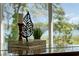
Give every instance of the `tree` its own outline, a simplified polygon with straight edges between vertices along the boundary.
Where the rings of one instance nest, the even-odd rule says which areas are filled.
[[[65,13],[63,9],[59,6],[61,4],[53,4],[54,14],[53,12],[54,16],[53,14],[54,22],[54,33],[57,34],[59,35],[55,35],[54,36],[54,40],[55,44],[57,44],[59,46],[64,46],[66,44],[73,43],[70,41],[71,35],[72,37],[71,31],[72,31],[74,27],[73,28],[72,24],[69,24],[66,20],[68,19],[65,17]],[[60,34],[58,34],[58,33],[59,33]]]
[[[23,12],[27,11],[27,5],[26,4],[16,3],[14,4],[4,4],[5,8],[4,6],[4,11],[7,16],[5,16],[6,20],[5,21],[7,20],[7,26],[6,24],[7,28],[5,30],[9,31],[9,27],[11,30],[11,32],[8,36],[6,32],[6,34],[7,38],[6,36],[5,39],[9,39],[12,40],[10,39],[17,40],[18,40],[18,36],[19,32],[18,29],[19,31],[18,26],[18,18],[19,12],[23,13]],[[11,20],[12,22],[12,24],[8,24],[10,23]],[[13,9],[9,11],[8,9]],[[11,19],[12,18],[14,19]]]
[[[6,29],[8,31],[9,30],[9,27],[11,29],[11,33],[9,35],[8,34],[6,39],[10,39],[10,40],[13,39],[13,40],[18,40],[18,34],[19,34],[19,31],[18,31],[18,24],[17,24],[18,23],[18,14],[20,12],[20,13],[24,13],[27,12],[29,10],[28,4],[25,4],[25,3],[4,4],[6,6],[4,10],[7,15],[7,16],[5,17],[7,21],[7,25],[6,26],[8,27]],[[37,12],[35,12],[35,10],[40,10],[39,7],[40,4],[34,4],[34,7],[31,12],[32,12],[34,17],[37,15]],[[11,9],[12,8],[14,11],[10,11],[8,9]],[[12,21],[12,24],[9,24],[10,22],[9,21]],[[40,8],[42,9],[41,7],[44,7],[44,6],[42,6],[42,4],[41,5]],[[38,16],[41,15],[38,13]],[[10,18],[9,16],[11,16]],[[12,20],[11,18],[13,18]],[[33,12],[34,11],[34,13]],[[34,14],[36,14],[34,15]],[[36,8],[36,9],[35,9]],[[39,12],[39,11],[38,11]],[[39,25],[38,26],[39,26]]]

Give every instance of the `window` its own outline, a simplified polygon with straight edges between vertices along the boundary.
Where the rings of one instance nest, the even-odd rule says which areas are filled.
[[[23,13],[24,14],[23,17],[27,14],[27,10],[28,10],[31,16],[31,19],[33,23],[34,29],[36,28],[40,28],[40,29],[42,33],[40,39],[35,39],[33,35],[32,35],[29,37],[28,38],[29,41],[38,40],[46,40],[46,46],[47,50],[49,47],[48,46],[49,42],[48,37],[49,39],[48,35],[49,31],[48,30],[48,9],[47,4],[43,4],[39,3],[37,4],[21,4],[22,6],[21,5],[21,9],[23,5],[25,9],[23,10],[21,10],[20,8],[19,13]],[[3,8],[4,18],[3,23],[4,21],[3,25],[5,26],[5,30],[3,27],[3,32],[5,32],[1,35],[5,38],[2,39],[2,45],[1,43],[3,50],[7,50],[6,51],[2,51],[2,55],[9,55],[7,51],[8,49],[8,41],[10,40],[14,41],[18,41],[19,37],[19,34],[18,29],[19,31],[18,27],[17,23],[18,23],[17,19],[12,18],[17,16],[13,16],[14,13],[18,11],[15,11],[18,9],[16,7],[20,4],[11,4],[7,3],[9,4],[4,4]],[[11,10],[8,10],[9,9]]]
[[[7,53],[8,47],[8,41],[11,40],[18,41],[19,35],[18,36],[19,32],[18,25],[17,26],[18,20],[16,20],[18,19],[14,20],[14,17],[17,18],[16,14],[18,13],[16,12],[21,13],[23,14],[23,18],[27,13],[28,10],[31,16],[31,19],[33,23],[34,29],[40,28],[39,29],[40,33],[41,31],[40,39],[35,39],[34,35],[33,34],[29,37],[28,38],[29,41],[38,40],[46,40],[46,52],[44,53],[49,53],[49,52],[53,53],[57,52],[58,53],[63,52],[78,51],[79,51],[79,44],[78,40],[79,42],[78,38],[79,34],[78,35],[79,29],[79,25],[78,27],[79,23],[78,16],[79,12],[78,11],[79,7],[78,6],[79,4],[69,4],[71,3],[67,4],[63,3],[64,4],[60,3],[61,4],[55,3],[50,4],[44,3],[35,3],[37,4],[33,3],[21,4],[20,8],[18,6],[20,4],[14,4],[6,3],[8,4],[3,4],[3,17],[4,15],[1,25],[1,49],[5,51],[2,51],[2,55],[9,55],[8,51]],[[13,16],[15,12],[16,15],[15,16]],[[19,11],[16,10],[18,10],[18,7],[19,9]],[[72,7],[73,5],[74,9]]]
[[[71,4],[67,4],[63,3],[64,4],[60,3],[62,4],[55,4],[53,5],[57,8],[54,8],[55,11],[53,15],[53,26],[54,24],[53,30],[54,30],[53,34],[54,40],[54,51],[57,52],[66,52],[75,51],[79,51],[78,35],[77,32],[78,34],[78,27],[77,27],[79,22],[77,17],[79,12],[77,12],[77,10],[79,7],[78,6],[79,4],[73,4],[75,3]],[[72,8],[73,6],[74,8],[75,9]]]

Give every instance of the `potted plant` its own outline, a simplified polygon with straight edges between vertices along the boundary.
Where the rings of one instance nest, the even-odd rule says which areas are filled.
[[[34,40],[35,39],[40,39],[40,37],[41,37],[43,32],[42,32],[40,28],[35,28],[33,31]]]
[[[46,51],[45,47],[46,49],[46,40],[40,40],[41,37],[43,33],[40,28],[34,28],[33,32],[34,40],[35,41],[30,41],[29,44],[32,48],[29,50],[32,50],[34,54],[38,54]]]

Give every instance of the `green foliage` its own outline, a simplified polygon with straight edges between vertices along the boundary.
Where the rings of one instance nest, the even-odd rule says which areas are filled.
[[[70,40],[72,36],[71,31],[72,31],[74,27],[71,23],[70,25],[66,20],[68,19],[66,19],[64,10],[60,7],[58,5],[54,4],[55,8],[54,9],[54,13],[53,18],[58,21],[54,22],[54,32],[57,32],[55,31],[59,32],[59,35],[54,37],[54,39],[55,43],[59,45],[60,46],[62,46],[66,44],[71,44],[72,42]],[[63,34],[63,35],[62,36],[62,34]]]
[[[75,44],[79,44],[79,36],[73,36],[71,39],[72,43]]]
[[[19,34],[19,31],[18,31],[19,29],[18,29],[18,24],[17,23],[18,23],[18,15],[19,15],[19,10],[20,12],[25,12],[28,11],[28,8],[26,3],[15,3],[15,4],[12,4],[13,6],[12,6],[14,10],[14,14],[12,15],[13,16],[13,23],[11,24],[11,28],[12,30],[11,30],[11,33],[9,39],[12,39],[12,40],[18,40],[18,34]],[[33,14],[35,14],[35,16],[38,16],[39,15],[39,12],[35,10],[38,10],[41,11],[41,10],[44,11],[47,8],[47,4],[34,4],[34,6],[33,7],[35,7],[35,8],[33,8],[31,12],[33,12],[34,11],[34,13]],[[38,15],[37,14],[36,12],[38,12]],[[38,26],[41,26],[41,25],[38,25]],[[35,25],[36,26],[37,24]],[[36,8],[36,9],[35,8]],[[42,9],[43,9],[43,10]],[[41,13],[41,12],[40,12]],[[47,26],[47,25],[46,26]]]
[[[13,18],[12,29],[11,33],[12,37],[11,38],[15,40],[18,40],[18,36],[19,32],[17,21],[17,16],[18,14],[17,13],[13,15],[14,20]]]
[[[14,7],[16,7],[16,8],[14,8],[14,13],[12,17],[13,17],[13,22],[11,26],[12,29],[12,31],[11,31],[11,39],[13,39],[13,40],[18,40],[18,37],[19,37],[19,28],[18,29],[19,11],[21,9],[21,12],[23,12],[23,11],[27,11],[27,9],[26,8],[28,8],[26,7],[26,4],[22,4],[20,3],[18,4],[17,3],[12,5],[14,5]],[[17,6],[17,7],[16,6]]]
[[[42,32],[40,28],[35,28],[33,32],[34,39],[40,39],[40,37],[41,37],[43,32]]]
[[[34,23],[34,27],[40,27],[45,28],[43,27],[48,27],[48,23],[46,22],[44,23],[40,22],[36,22],[38,23]]]

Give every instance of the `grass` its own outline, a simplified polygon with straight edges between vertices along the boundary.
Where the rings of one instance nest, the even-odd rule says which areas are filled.
[[[63,44],[66,45],[66,44],[70,44],[79,45],[79,36],[73,36],[69,41],[69,42],[64,40],[64,41],[60,39],[59,41],[58,39],[53,42],[55,43],[59,46],[63,46]]]
[[[79,36],[73,36],[71,39],[71,40],[73,43],[71,44],[79,44]]]

